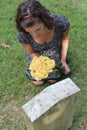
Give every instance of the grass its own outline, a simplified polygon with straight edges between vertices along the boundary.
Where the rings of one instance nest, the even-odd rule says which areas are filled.
[[[1,0],[0,3],[0,44],[5,43],[9,44],[11,48],[6,48],[6,49],[1,46],[0,47],[0,129],[3,130],[26,130],[26,128],[21,111],[21,106],[24,104],[31,98],[39,92],[49,85],[49,82],[44,85],[40,87],[35,87],[28,79],[25,75],[25,71],[27,62],[24,55],[24,50],[18,42],[17,37],[17,32],[15,28],[15,19],[16,9],[18,5],[23,0],[18,0],[11,1],[13,0],[7,0],[5,1]],[[40,0],[48,9],[50,9],[51,13],[58,13],[64,15],[69,19],[71,24],[70,37],[70,44],[69,48],[68,57],[70,61],[70,65],[72,72],[70,78],[80,87],[81,91],[79,95],[78,105],[77,106],[74,118],[72,130],[82,129],[82,125],[83,126],[87,127],[87,53],[87,45],[86,41],[87,31],[87,1],[85,0],[48,0],[48,2],[44,2],[44,0]]]

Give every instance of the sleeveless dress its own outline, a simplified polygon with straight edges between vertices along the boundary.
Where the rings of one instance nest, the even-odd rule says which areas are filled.
[[[51,41],[43,44],[40,44],[34,41],[32,37],[29,33],[24,34],[23,32],[18,32],[18,39],[21,44],[31,44],[33,48],[37,53],[38,51],[40,55],[47,56],[50,58],[54,59],[56,63],[59,63],[61,58],[61,42],[63,33],[69,28],[70,24],[68,20],[65,16],[63,16],[56,14],[52,14],[52,15],[54,19],[54,35]],[[28,62],[28,67],[32,59],[27,52],[25,52]],[[32,79],[34,78],[29,78]]]

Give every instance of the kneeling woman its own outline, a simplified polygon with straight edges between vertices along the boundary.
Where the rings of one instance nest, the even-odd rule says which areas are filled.
[[[65,68],[65,72],[63,73],[68,74],[70,71],[70,69],[67,63],[66,62],[67,53],[68,49],[69,39],[68,35],[69,33],[69,28],[70,24],[67,18],[58,14],[50,14],[49,10],[47,9],[36,0],[29,1],[27,0],[19,5],[17,9],[16,20],[16,26],[18,30],[18,39],[21,44],[25,49],[26,51],[26,55],[28,60],[28,64],[30,64],[33,57],[43,55],[55,60],[56,64],[57,63],[61,62],[63,67]],[[31,81],[36,85],[40,85],[44,83],[44,81]],[[54,80],[50,80],[50,82],[55,82]]]

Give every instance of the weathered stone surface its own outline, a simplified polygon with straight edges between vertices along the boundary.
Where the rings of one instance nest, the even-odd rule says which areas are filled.
[[[67,78],[67,79],[61,81],[49,86],[38,94],[28,102],[24,105],[22,107],[25,113],[26,117],[26,119],[28,130],[67,130],[72,124],[73,116],[74,112],[74,108],[76,100],[76,93],[81,90],[75,85],[71,79]]]

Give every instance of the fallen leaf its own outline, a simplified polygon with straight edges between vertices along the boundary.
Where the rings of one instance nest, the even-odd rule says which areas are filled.
[[[10,45],[6,44],[7,43],[3,43],[0,45],[4,48],[10,48]]]

